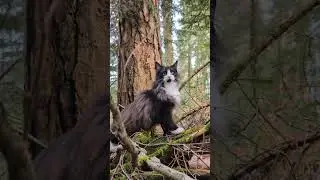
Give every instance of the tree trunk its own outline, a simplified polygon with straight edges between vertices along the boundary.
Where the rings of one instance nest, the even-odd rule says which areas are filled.
[[[102,14],[105,13],[102,9],[97,7],[99,3],[94,1],[82,1],[80,6],[79,0],[73,1],[51,0],[44,0],[42,1],[32,1],[34,10],[30,15],[27,27],[27,52],[26,59],[25,104],[26,132],[28,131],[34,136],[43,142],[47,143],[74,127],[77,120],[77,114],[81,112],[83,108],[87,106],[87,101],[91,99],[94,94],[105,91],[106,61],[108,48],[107,44],[109,40],[106,38],[107,32],[106,28],[107,20]],[[37,154],[41,149],[32,145],[33,155]]]
[[[172,42],[173,44],[172,35],[172,31],[173,21],[172,16],[173,18],[172,5],[172,0],[162,0],[162,10],[164,35],[164,41],[165,57],[164,59],[167,64],[172,64],[174,59],[173,54],[173,49]]]
[[[257,8],[257,4],[256,0],[251,0],[250,9],[250,46],[250,50],[254,48],[255,47],[256,35],[256,18],[257,12],[256,14]],[[252,78],[257,78],[256,65],[257,62],[255,58],[251,64],[251,72]],[[257,100],[256,89],[254,81],[252,81],[252,95],[254,102],[256,102],[257,104]]]
[[[76,83],[75,90],[80,97],[77,96],[77,103],[83,103],[77,106],[79,114],[77,124],[71,130],[60,136],[56,140],[49,144],[48,148],[41,152],[34,161],[37,180],[59,180],[63,179],[72,180],[81,180],[108,179],[109,169],[108,157],[109,151],[108,144],[109,140],[109,116],[110,92],[108,86],[110,84],[108,75],[109,69],[108,65],[110,56],[109,49],[109,35],[108,31],[110,27],[108,22],[110,1],[97,1],[83,0],[79,9],[79,14],[78,24],[80,33],[78,43],[75,47],[79,47],[77,67],[73,76]],[[99,94],[99,97],[91,98],[95,94]],[[84,110],[79,111],[80,108]],[[79,90],[85,90],[80,92]]]
[[[118,103],[125,106],[134,100],[135,93],[150,88],[155,77],[155,62],[161,62],[161,57],[158,15],[157,1],[152,1],[153,4],[146,0],[140,0],[136,1],[132,0],[127,1],[123,0],[120,3],[120,19],[119,23],[120,39],[119,54],[118,77],[119,78],[118,85]]]
[[[192,45],[188,44],[188,52],[187,50],[188,54],[187,60],[188,60],[187,78],[191,76],[192,68],[191,64],[192,50],[190,47]],[[192,85],[191,87],[191,83],[189,81],[188,84],[188,89],[190,92]]]

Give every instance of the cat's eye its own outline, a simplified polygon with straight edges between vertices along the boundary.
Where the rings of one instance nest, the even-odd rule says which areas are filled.
[[[163,76],[167,74],[167,72],[165,70],[162,74]]]

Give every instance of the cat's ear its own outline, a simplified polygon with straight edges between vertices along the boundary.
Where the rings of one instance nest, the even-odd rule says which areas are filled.
[[[156,71],[159,71],[161,69],[161,65],[157,62],[155,62],[156,64],[155,63]]]
[[[177,69],[178,61],[177,61],[171,66],[176,69]]]

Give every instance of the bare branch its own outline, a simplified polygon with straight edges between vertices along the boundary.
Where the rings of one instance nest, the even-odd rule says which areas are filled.
[[[138,161],[136,160],[140,159],[140,161],[144,161],[149,167],[156,171],[173,179],[178,180],[194,180],[187,175],[162,164],[158,158],[154,157],[149,158],[146,154],[146,150],[145,150],[141,148],[129,138],[126,131],[123,123],[121,120],[121,115],[119,110],[115,105],[112,101],[111,104],[110,109],[113,115],[113,118],[112,129],[114,133],[121,141],[127,149],[132,155],[132,162],[135,168]]]
[[[195,69],[194,73],[183,82],[181,84],[179,88],[180,91],[189,81],[203,69],[208,65],[210,64],[210,61],[207,61],[207,62],[196,70]]]
[[[27,134],[28,139],[35,143],[43,148],[49,148],[47,147],[49,146],[44,143],[40,141],[40,140],[28,133]],[[24,131],[20,129],[15,127],[11,127],[12,129],[22,135],[24,134]]]
[[[256,169],[265,165],[269,162],[273,160],[280,155],[287,152],[291,150],[294,150],[300,147],[301,147],[315,143],[320,140],[320,133],[318,132],[317,132],[307,138],[299,140],[293,140],[286,142],[282,144],[277,147],[271,148],[270,149],[262,153],[256,157],[250,162],[249,161],[248,165],[237,170],[228,178],[230,179],[239,179],[245,175],[249,173],[250,173]]]
[[[9,66],[7,69],[0,74],[0,81],[11,71],[14,67],[21,59],[20,58],[18,59],[10,65]]]
[[[190,116],[195,113],[197,113],[197,112],[210,106],[210,104],[206,104],[206,105],[199,106],[199,107],[188,112],[183,115],[177,122],[179,122],[186,118],[186,117]]]
[[[222,82],[219,87],[221,95],[222,93],[223,95],[228,88],[239,76],[251,62],[255,60],[264,50],[272,44],[272,42],[276,40],[284,33],[293,25],[298,21],[305,16],[316,7],[320,4],[320,0],[312,0],[303,7],[298,9],[292,16],[287,19],[279,25],[270,31],[270,35],[265,38],[262,42],[256,44],[250,52],[249,55],[246,55],[228,74]]]
[[[146,160],[147,165],[153,169],[153,170],[158,172],[171,178],[177,180],[194,180],[194,179],[183,173],[173,169],[161,163],[159,159],[155,157],[149,158],[151,159]]]
[[[113,122],[111,128],[117,138],[119,138],[126,148],[131,154],[132,155],[132,159],[133,167],[136,167],[137,160],[139,152],[139,151],[136,144],[130,139],[125,129],[125,127],[122,121],[121,120],[121,115],[119,110],[111,100],[110,110],[111,110],[113,117]]]

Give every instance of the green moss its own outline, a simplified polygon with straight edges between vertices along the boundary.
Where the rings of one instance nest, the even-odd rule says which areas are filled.
[[[148,144],[152,142],[154,139],[154,135],[153,137],[152,132],[148,131],[150,132],[145,131],[143,132],[138,133],[134,136],[134,140],[144,144]]]
[[[173,141],[171,143],[174,144],[184,143],[189,142],[191,141],[193,137],[192,138],[191,134],[194,133],[203,128],[205,128],[205,131],[209,130],[210,126],[210,123],[208,123],[203,127],[196,127],[188,129],[186,131],[179,135],[175,137]],[[163,156],[168,149],[169,147],[170,149],[170,144],[169,142],[168,145],[164,145],[158,148],[157,149],[157,150],[149,155],[150,157],[159,156],[159,155]]]
[[[138,166],[142,166],[146,161],[150,159],[150,157],[146,155],[142,155],[144,156],[139,156],[138,159]]]

